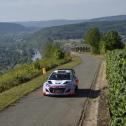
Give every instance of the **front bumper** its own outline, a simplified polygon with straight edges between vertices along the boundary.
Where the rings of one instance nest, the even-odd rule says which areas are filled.
[[[66,88],[51,88],[47,89],[43,89],[43,95],[54,96],[70,96],[75,95],[75,90],[70,88],[64,89]]]

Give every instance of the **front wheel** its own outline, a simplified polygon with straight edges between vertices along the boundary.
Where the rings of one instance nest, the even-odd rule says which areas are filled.
[[[78,86],[75,87],[75,92],[77,92],[78,88]]]
[[[43,93],[43,96],[47,96],[45,92],[41,92]]]

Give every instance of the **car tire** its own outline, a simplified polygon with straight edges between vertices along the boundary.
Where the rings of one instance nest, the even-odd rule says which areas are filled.
[[[43,92],[43,96],[47,96],[46,93]]]
[[[76,93],[78,89],[78,86],[76,86],[75,91]]]

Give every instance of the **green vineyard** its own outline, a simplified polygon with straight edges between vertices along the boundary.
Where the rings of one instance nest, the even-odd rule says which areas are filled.
[[[116,51],[109,52],[107,53],[106,58],[107,66],[106,70],[108,83],[109,84],[108,95],[108,99],[109,107],[111,118],[111,126],[126,126],[126,50],[114,50]]]

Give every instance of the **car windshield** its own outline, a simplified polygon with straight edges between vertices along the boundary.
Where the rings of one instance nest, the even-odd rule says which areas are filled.
[[[70,80],[70,73],[61,74],[57,73],[52,73],[52,74],[49,79],[50,80]]]

